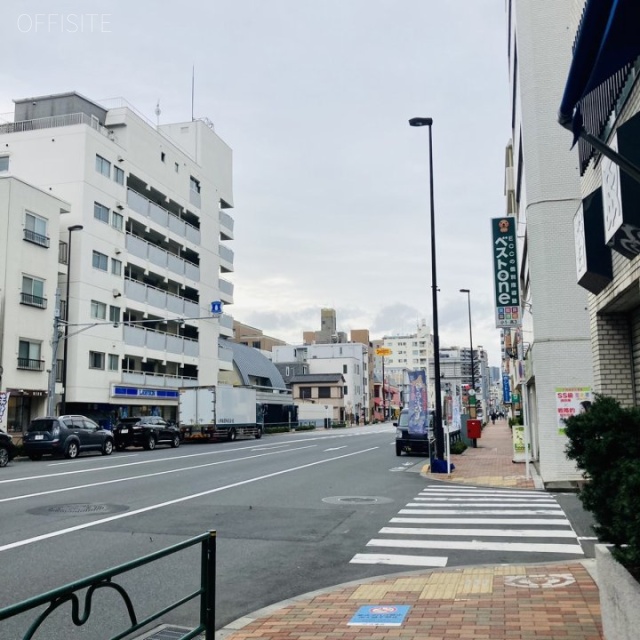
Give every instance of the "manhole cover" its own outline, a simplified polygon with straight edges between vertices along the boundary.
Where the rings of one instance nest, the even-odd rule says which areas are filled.
[[[377,504],[390,503],[392,502],[391,498],[371,496],[337,496],[331,497],[323,498],[323,502],[331,504]]]
[[[96,514],[100,515],[120,512],[128,510],[127,506],[111,504],[93,503],[76,503],[72,504],[68,504],[52,505],[28,510],[29,513],[37,515],[91,515]]]

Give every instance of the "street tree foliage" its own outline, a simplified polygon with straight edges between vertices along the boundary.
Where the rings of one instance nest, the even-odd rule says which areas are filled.
[[[566,455],[576,463],[586,481],[579,494],[583,506],[592,513],[597,524],[594,528],[600,542],[612,545],[611,553],[640,582],[640,408],[623,408],[618,401],[610,397],[596,396],[595,401],[585,412],[566,418],[566,434],[569,441],[566,448]]]

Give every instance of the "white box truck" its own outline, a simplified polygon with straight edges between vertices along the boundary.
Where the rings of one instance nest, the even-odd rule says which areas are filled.
[[[178,420],[182,439],[186,441],[218,440],[223,439],[234,440],[239,436],[261,438],[266,428],[289,431],[297,425],[297,408],[293,403],[291,390],[257,386],[249,386],[245,387],[220,384],[215,386],[187,387],[180,389],[178,412]]]
[[[178,412],[178,422],[182,439],[186,441],[201,441],[226,439],[232,441],[240,436],[261,438],[263,433],[262,409],[258,403],[255,389],[220,384],[216,386],[188,387],[180,388]]]

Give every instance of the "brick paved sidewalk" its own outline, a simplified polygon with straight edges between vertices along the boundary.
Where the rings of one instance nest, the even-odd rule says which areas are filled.
[[[483,429],[481,438],[477,440],[477,448],[470,447],[462,455],[451,455],[451,461],[455,467],[451,474],[430,474],[426,468],[424,472],[430,479],[472,484],[497,486],[526,488],[531,489],[537,487],[534,479],[537,475],[532,464],[529,465],[531,478],[526,479],[525,462],[513,463],[512,458],[512,435],[511,430],[506,420],[497,420],[495,424],[490,423]]]
[[[217,637],[234,640],[400,640],[602,640],[598,590],[582,562],[545,565],[476,567],[406,575],[345,586],[295,599],[280,609],[270,608],[246,618],[220,632]],[[411,606],[402,626],[353,626],[349,624],[359,607],[365,605],[401,605]]]

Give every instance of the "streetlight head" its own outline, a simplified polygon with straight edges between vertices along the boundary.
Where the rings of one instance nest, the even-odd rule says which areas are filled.
[[[470,293],[470,290],[468,289],[460,289],[459,291],[463,293]]]
[[[78,225],[73,225],[69,227],[68,226],[68,231],[74,231],[81,230],[83,229],[83,225],[82,225],[76,224]]]
[[[431,126],[433,122],[433,118],[423,117],[414,117],[409,120],[410,127],[411,126],[417,127],[422,126]]]

